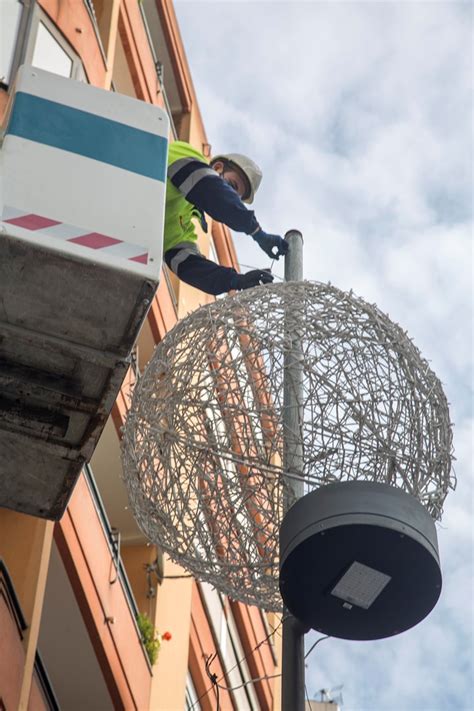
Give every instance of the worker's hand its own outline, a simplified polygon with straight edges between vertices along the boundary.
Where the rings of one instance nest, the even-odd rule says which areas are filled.
[[[277,235],[269,234],[260,229],[259,231],[252,235],[253,238],[264,252],[273,259],[278,260],[281,255],[285,255],[288,251],[289,247],[288,243],[281,237]]]
[[[274,277],[269,270],[262,270],[256,269],[244,274],[235,274],[232,280],[232,289],[242,290],[254,287],[259,285],[273,282]]]

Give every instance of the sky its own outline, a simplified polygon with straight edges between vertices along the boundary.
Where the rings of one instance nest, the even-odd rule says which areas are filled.
[[[376,304],[407,331],[442,382],[449,401],[454,431],[456,490],[448,495],[438,532],[443,578],[442,598],[430,616],[413,629],[395,637],[375,642],[352,642],[330,639],[319,644],[307,660],[306,680],[309,697],[316,696],[319,689],[343,685],[344,711],[470,711],[473,707],[473,415],[473,343],[472,164],[473,4],[458,2],[292,2],[175,0],[175,7],[212,152],[248,153],[262,167],[264,178],[254,206],[258,220],[266,231],[283,235],[289,228],[300,228],[305,239],[304,276],[308,279],[331,283]],[[233,235],[241,265],[269,267],[269,260],[247,235]],[[308,649],[318,636],[307,634]]]

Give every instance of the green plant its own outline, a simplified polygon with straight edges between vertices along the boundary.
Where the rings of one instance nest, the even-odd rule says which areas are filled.
[[[146,613],[139,613],[137,617],[137,623],[143,644],[145,647],[151,666],[156,663],[161,644],[161,638]]]

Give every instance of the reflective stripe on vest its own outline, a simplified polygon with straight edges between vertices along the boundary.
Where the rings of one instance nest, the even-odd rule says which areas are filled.
[[[212,168],[206,166],[202,168],[195,170],[180,184],[178,189],[185,198],[193,188],[196,186],[202,178],[209,177],[220,178],[219,174]],[[195,161],[195,159],[180,159],[167,169],[168,178],[170,179],[174,178],[185,165]]]
[[[207,161],[201,153],[185,142],[177,141],[169,145],[168,166],[168,176],[166,192],[166,202],[164,236],[164,252],[175,247],[182,242],[197,242],[197,236],[193,222],[193,218],[201,219],[201,213],[197,208],[187,201],[183,193],[174,186],[170,179],[189,162],[198,160],[203,163],[203,171],[206,171],[206,177],[211,174],[218,175],[208,165]],[[205,176],[199,171],[200,177],[196,176],[196,180],[191,176],[183,183],[187,195],[198,180]]]
[[[184,242],[174,246],[173,249],[177,249],[179,250],[175,256],[170,260],[170,266],[171,270],[174,274],[178,275],[178,268],[188,257],[192,255],[201,256],[201,253],[196,243]]]

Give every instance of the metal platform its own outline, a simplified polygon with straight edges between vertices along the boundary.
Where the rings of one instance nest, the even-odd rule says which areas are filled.
[[[51,519],[61,518],[83,464],[90,459],[130,363],[130,354],[156,289],[160,272],[168,121],[162,110],[132,99],[107,92],[28,67],[21,70],[12,102],[6,134],[1,153],[0,296],[0,506]],[[156,148],[154,174],[146,166],[148,158],[136,159],[145,142]],[[109,116],[121,116],[119,125]],[[54,136],[48,131],[53,120]]]

